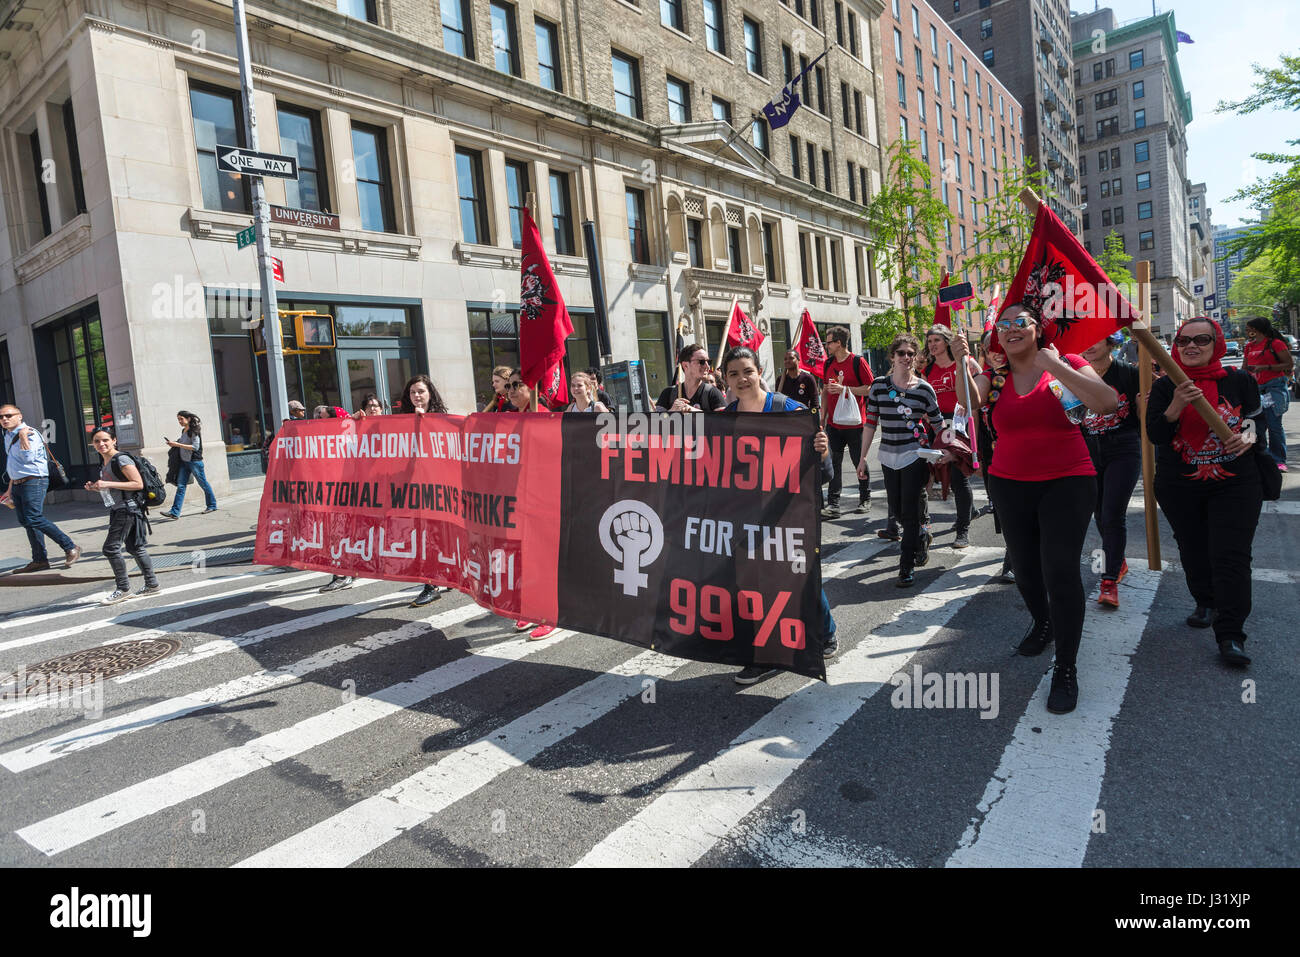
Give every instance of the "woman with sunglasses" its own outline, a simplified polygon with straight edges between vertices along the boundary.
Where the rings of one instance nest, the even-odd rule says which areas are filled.
[[[1264,494],[1252,444],[1266,429],[1258,382],[1248,373],[1221,365],[1227,344],[1218,324],[1204,317],[1186,321],[1175,336],[1173,359],[1190,378],[1176,388],[1169,377],[1153,383],[1146,414],[1148,435],[1157,449],[1154,494],[1174,532],[1188,587],[1197,605],[1188,625],[1203,628],[1213,626],[1221,657],[1228,663],[1243,667],[1251,661],[1244,651],[1244,624],[1251,611],[1251,549]],[[1235,433],[1226,443],[1218,437],[1191,404],[1203,395]]]
[[[683,412],[700,411],[711,412],[720,411],[726,406],[726,400],[722,392],[715,386],[708,383],[704,378],[711,368],[707,350],[700,344],[689,344],[679,352],[680,377],[678,386],[670,386],[663,390],[656,404],[660,411]]]
[[[738,346],[729,350],[724,357],[722,368],[729,393],[737,397],[726,407],[725,411],[756,412],[810,412],[806,406],[780,393],[767,392],[763,381],[761,361],[755,352],[748,347]],[[823,588],[820,598],[823,638],[823,654],[826,659],[834,656],[837,650],[836,626]],[[829,439],[824,431],[819,430],[814,437],[814,449],[821,457],[822,481],[828,481],[833,473],[830,457]],[[743,685],[752,684],[778,672],[762,665],[753,665],[745,668],[734,677],[735,683]]]
[[[1018,648],[1020,655],[1035,656],[1056,640],[1056,659],[1047,706],[1051,713],[1068,713],[1076,708],[1078,692],[1076,660],[1082,634],[1086,600],[1079,561],[1096,500],[1096,472],[1080,428],[1067,415],[1056,389],[1070,390],[1090,411],[1110,413],[1117,407],[1115,392],[1077,355],[1062,356],[1047,341],[1036,316],[1020,302],[1004,307],[995,327],[997,344],[1009,361],[1006,374],[986,368],[976,380],[981,404],[992,404],[989,419],[995,443],[988,479],[989,494],[1000,520],[1020,592],[1034,620]],[[959,338],[954,351],[964,358],[968,346]]]
[[[1123,335],[1116,333],[1081,353],[1093,370],[1116,393],[1117,407],[1113,413],[1086,415],[1082,425],[1097,474],[1097,497],[1095,519],[1102,543],[1105,562],[1098,600],[1101,605],[1119,607],[1118,584],[1129,571],[1124,557],[1127,540],[1126,522],[1128,505],[1141,471],[1141,440],[1138,413],[1139,372],[1137,367],[1113,356],[1112,351],[1123,344]]]
[[[954,418],[961,391],[961,368],[954,357],[952,346],[955,334],[951,328],[936,324],[925,335],[926,359],[922,374],[934,389],[943,416],[951,423]],[[968,533],[972,518],[973,496],[968,477],[955,466],[948,468],[949,481],[954,494],[957,514],[954,528],[955,538],[953,548],[963,549],[969,546]],[[981,371],[974,360],[968,357],[965,362],[971,397],[975,395],[973,379]],[[970,410],[966,409],[967,422],[972,421]],[[952,460],[951,454],[946,454],[945,463]]]
[[[933,434],[943,427],[943,418],[934,389],[928,381],[917,376],[915,371],[920,348],[918,340],[909,333],[894,338],[889,348],[891,371],[890,376],[874,379],[866,397],[866,410],[858,472],[860,480],[866,477],[867,454],[878,428],[882,439],[879,457],[891,513],[897,517],[902,527],[901,554],[897,587],[909,587],[915,583],[913,569],[928,563],[928,541],[921,541],[923,494],[929,475],[929,463],[918,453],[930,447]]]

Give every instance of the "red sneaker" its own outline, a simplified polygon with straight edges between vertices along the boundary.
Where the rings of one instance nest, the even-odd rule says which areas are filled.
[[[541,640],[547,637],[555,631],[555,626],[549,625],[541,625],[530,632],[529,640]]]
[[[535,623],[524,620],[516,620],[515,627],[517,631],[523,631],[528,630],[534,627]]]
[[[1103,580],[1100,588],[1099,603],[1113,607],[1118,608],[1119,602],[1116,581]]]
[[[1122,581],[1127,574],[1129,570],[1126,560],[1123,560],[1115,582],[1117,584]]]

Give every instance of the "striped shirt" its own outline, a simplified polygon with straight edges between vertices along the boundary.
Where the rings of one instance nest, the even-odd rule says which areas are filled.
[[[891,377],[882,377],[875,380],[866,398],[866,425],[876,428],[880,432],[881,442],[879,457],[881,465],[894,469],[902,469],[916,461],[918,449],[930,447],[930,437],[923,419],[928,417],[933,428],[942,428],[942,416],[934,388],[924,379],[919,377],[911,387],[904,389],[897,387]]]

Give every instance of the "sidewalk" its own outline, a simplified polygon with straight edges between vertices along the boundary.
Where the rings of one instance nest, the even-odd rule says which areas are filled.
[[[262,489],[240,491],[218,499],[218,512],[204,515],[203,493],[193,484],[188,492],[180,521],[156,520],[151,512],[153,530],[147,545],[157,573],[193,568],[199,563],[209,566],[251,562]],[[45,539],[52,568],[47,572],[13,575],[11,571],[30,562],[30,548],[25,529],[18,525],[13,510],[0,507],[0,588],[112,581],[112,572],[100,549],[107,532],[108,512],[100,502],[73,501],[45,506],[45,514],[83,549],[82,557],[71,569],[62,568],[63,554],[53,540]],[[138,576],[138,570],[131,556],[126,556],[129,574]],[[174,486],[168,486],[170,507]]]

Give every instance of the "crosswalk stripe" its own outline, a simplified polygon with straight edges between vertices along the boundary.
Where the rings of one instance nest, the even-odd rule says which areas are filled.
[[[642,680],[665,678],[689,662],[648,650],[446,756],[436,763],[373,796],[237,864],[241,867],[342,867],[352,863],[492,782],[503,773],[518,767],[643,691]]]
[[[79,614],[98,603],[99,596],[85,596],[76,600],[76,607],[47,612],[42,612],[38,609],[30,609],[5,618],[0,623],[0,630],[5,630],[39,624],[58,618]],[[260,569],[234,575],[207,578],[177,586],[166,587],[152,597],[166,596],[203,588],[218,584],[224,584],[252,578],[272,577],[282,573],[275,569]],[[169,606],[156,606],[155,610]],[[7,646],[0,644],[0,650]]]
[[[560,630],[540,641],[520,639],[484,648],[427,672],[276,731],[261,735],[245,744],[208,755],[179,768],[129,786],[15,831],[25,842],[50,857],[181,802],[203,794],[354,731],[450,689],[554,645],[570,632]]]
[[[946,865],[952,867],[1079,867],[1083,863],[1103,781],[1112,725],[1121,707],[1132,668],[1132,659],[1142,635],[1161,578],[1159,573],[1131,565],[1118,609],[1088,613],[1078,657],[1079,707],[1068,715],[1052,715],[1045,710],[1052,672],[1045,675],[1020,720],[979,803],[978,811]]]
[[[0,766],[18,773],[108,742],[120,736],[153,727],[195,711],[267,692],[293,683],[311,673],[333,667],[364,655],[423,635],[433,630],[443,630],[486,615],[491,613],[473,603],[349,643],[333,647],[278,668],[261,670],[203,690],[172,698],[112,717],[0,755]]]
[[[233,638],[216,640],[163,660],[155,665],[115,677],[113,683],[125,683],[166,670],[275,637],[327,623],[355,614],[357,609],[391,600],[393,592],[379,597],[332,608],[304,619],[296,619],[271,625]],[[106,645],[136,640],[148,640],[256,611],[286,606],[318,597],[314,591],[271,599],[237,609],[227,609],[137,632],[102,643]],[[0,720],[42,708],[58,697],[58,691],[43,695],[24,696],[7,701],[0,701]],[[358,587],[380,583],[376,581],[358,582]]]
[[[85,608],[78,610],[91,614],[91,620],[52,631],[45,631],[0,643],[0,651],[52,641],[88,633],[116,625],[129,623],[154,616],[159,613],[208,603],[264,590],[275,589],[318,577],[319,573],[308,573],[290,577],[275,578],[249,585],[181,602],[126,611],[103,617],[95,616],[92,610]],[[218,614],[224,616],[241,613],[244,609],[227,609]],[[210,617],[205,620],[215,620]]]
[[[832,665],[829,686],[807,682],[739,736],[717,757],[695,769],[591,849],[575,866],[688,866],[696,862],[747,815],[756,808],[925,645],[985,583],[965,584],[966,579],[984,576],[976,561],[989,563],[1000,559],[1000,549],[970,548],[960,553],[954,568],[940,576],[928,590],[912,599],[894,619],[880,627]]]

